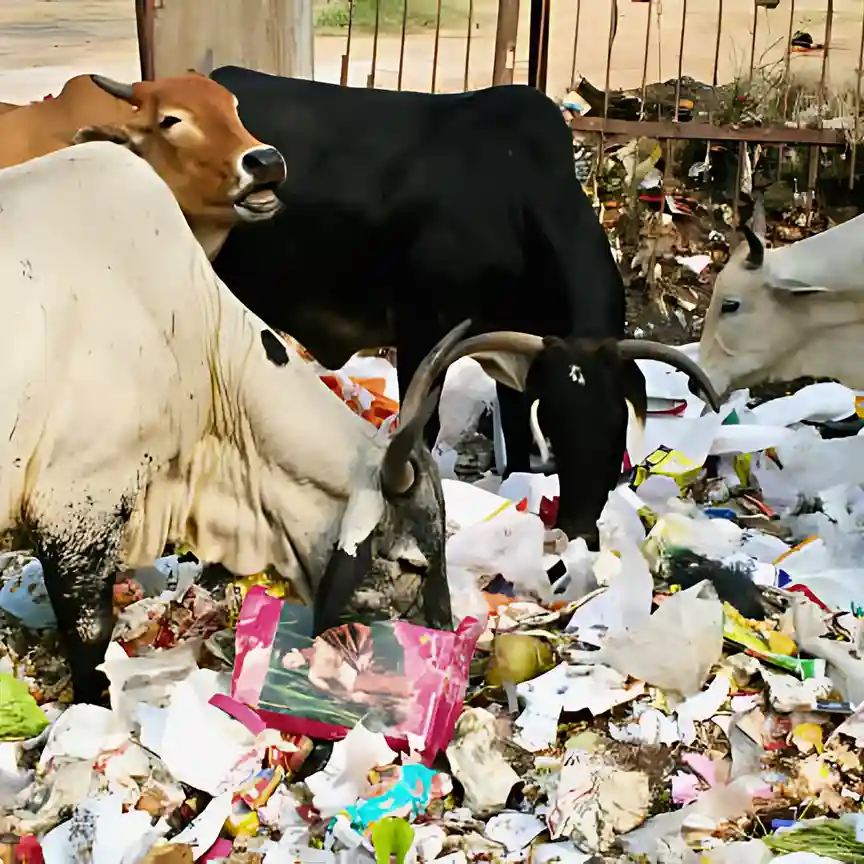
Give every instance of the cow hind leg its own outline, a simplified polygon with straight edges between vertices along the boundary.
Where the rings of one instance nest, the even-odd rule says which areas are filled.
[[[67,655],[72,681],[74,702],[104,703],[107,678],[95,668],[102,663],[111,638],[114,623],[112,609],[113,588],[119,561],[119,545],[127,515],[124,507],[103,519],[94,519],[92,512],[58,532],[38,524],[31,526],[36,554],[42,564],[46,588],[58,622],[58,630]]]

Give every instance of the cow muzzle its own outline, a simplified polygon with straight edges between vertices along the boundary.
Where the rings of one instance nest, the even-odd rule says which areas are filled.
[[[240,157],[239,164],[240,190],[233,203],[235,211],[242,221],[251,222],[268,220],[281,211],[282,205],[276,194],[276,188],[286,179],[286,163],[280,152],[273,147],[261,146],[247,151]]]

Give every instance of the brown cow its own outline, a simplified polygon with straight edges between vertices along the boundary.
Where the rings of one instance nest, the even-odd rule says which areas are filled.
[[[274,190],[285,178],[285,162],[279,151],[257,140],[245,129],[238,116],[236,98],[224,87],[196,73],[127,85],[96,75],[77,76],[68,81],[56,98],[0,110],[0,169],[85,141],[107,140],[122,144],[146,160],[171,188],[195,235],[212,261],[235,222],[269,220],[281,207]]]

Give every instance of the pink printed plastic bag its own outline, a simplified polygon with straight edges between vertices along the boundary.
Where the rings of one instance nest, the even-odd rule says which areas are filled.
[[[396,742],[406,742],[410,734],[414,746],[430,759],[449,743],[464,700],[471,658],[485,623],[467,617],[455,632],[433,630],[401,621],[343,624],[312,640],[313,611],[308,607],[287,603],[268,594],[263,586],[254,586],[245,597],[236,630],[236,651],[231,696],[257,710],[268,726],[287,732],[328,740],[340,739],[360,721]]]

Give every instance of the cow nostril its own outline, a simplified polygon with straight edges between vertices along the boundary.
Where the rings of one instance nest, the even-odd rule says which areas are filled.
[[[258,181],[264,183],[278,183],[285,179],[285,162],[280,152],[273,147],[260,147],[246,152],[242,158],[242,167]]]

